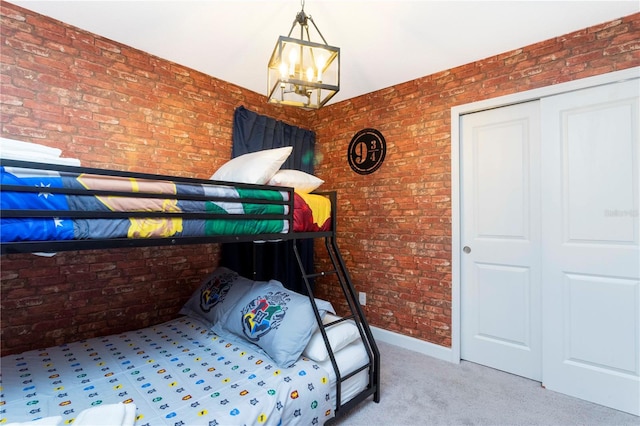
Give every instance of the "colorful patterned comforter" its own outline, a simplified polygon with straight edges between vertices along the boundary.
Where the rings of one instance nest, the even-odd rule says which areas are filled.
[[[245,235],[282,234],[290,232],[289,191],[227,185],[164,180],[152,180],[79,173],[59,172],[11,167],[0,167],[1,184],[40,188],[37,193],[3,190],[0,202],[3,211],[10,209],[56,211],[60,214],[41,217],[37,216],[16,218],[3,214],[0,220],[1,242],[137,238],[197,237],[223,235]],[[296,194],[294,201],[293,231],[318,231],[330,228],[330,220],[322,215],[315,218],[311,203]],[[97,191],[117,191],[118,195],[70,193],[84,190]],[[66,193],[56,192],[55,188],[65,188]],[[86,211],[97,217],[87,217]],[[160,216],[149,212],[165,214]]]
[[[136,404],[136,425],[280,425],[320,425],[333,416],[330,398],[329,374],[311,360],[302,359],[288,369],[279,368],[269,359],[240,344],[225,341],[196,320],[185,317],[159,325],[118,335],[90,339],[70,344],[3,357],[0,398],[0,424],[27,421],[55,415],[63,415],[63,424],[69,424],[81,411],[93,406],[122,402]]]

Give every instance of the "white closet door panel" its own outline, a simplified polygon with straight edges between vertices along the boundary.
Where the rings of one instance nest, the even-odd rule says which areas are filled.
[[[546,98],[541,101],[542,119],[541,157],[544,170],[542,174],[542,201],[543,327],[544,342],[543,359],[543,382],[547,388],[640,415],[640,233],[638,211],[640,191],[638,168],[639,160],[638,79],[627,82],[597,87]]]
[[[511,121],[477,128],[474,136],[473,157],[475,188],[475,203],[477,222],[476,235],[482,238],[503,238],[526,239],[528,235],[528,214],[529,210],[528,189],[529,172],[526,155],[527,143],[526,139],[527,123],[523,121]]]
[[[476,337],[483,340],[511,346],[516,346],[527,351],[531,343],[531,336],[528,331],[531,326],[530,321],[531,289],[530,268],[476,263],[477,300]]]
[[[633,158],[634,154],[632,139],[632,129],[629,125],[634,111],[633,104],[623,102],[607,103],[566,111],[562,117],[564,130],[564,145],[563,184],[567,196],[563,199],[565,214],[564,218],[565,242],[589,242],[594,244],[619,243],[637,243],[637,221],[629,220],[611,220],[615,212],[632,212],[634,208],[634,191],[637,191],[637,182],[634,182],[634,162],[623,160]]]
[[[638,281],[605,276],[572,274],[564,274],[563,290],[567,308],[563,314],[564,332],[566,336],[563,349],[568,361],[605,370],[609,369],[625,374],[638,375],[639,371],[636,356],[633,350],[628,350],[628,343],[637,341],[639,319],[636,307],[636,301],[638,297]],[[606,319],[593,313],[607,312]],[[616,326],[625,323],[630,326]],[[598,340],[592,338],[599,335]]]
[[[541,376],[539,232],[539,159],[539,112],[538,101],[467,115],[461,119],[462,139],[462,245],[469,248],[462,253],[461,294],[461,355],[465,359],[540,381]]]

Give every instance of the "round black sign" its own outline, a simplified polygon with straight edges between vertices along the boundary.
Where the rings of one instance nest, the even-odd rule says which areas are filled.
[[[381,165],[384,160],[386,153],[386,142],[382,134],[378,131],[372,128],[368,128],[362,130],[355,134],[350,143],[348,149],[348,162],[353,171],[359,174],[370,174],[377,170]]]

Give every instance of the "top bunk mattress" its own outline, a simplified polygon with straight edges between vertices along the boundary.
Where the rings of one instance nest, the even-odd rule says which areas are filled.
[[[240,241],[239,236],[245,236],[244,240],[261,239],[278,239],[296,232],[325,232],[331,229],[331,201],[327,196],[316,194],[299,194],[289,188],[133,173],[9,160],[4,159],[0,168],[2,191],[0,200],[2,209],[1,235],[3,246],[7,243],[65,241],[108,240],[130,241],[144,239],[169,239],[165,244]]]

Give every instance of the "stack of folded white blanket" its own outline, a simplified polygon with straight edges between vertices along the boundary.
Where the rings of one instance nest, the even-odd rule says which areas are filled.
[[[136,406],[132,403],[128,404],[120,403],[115,404],[107,404],[98,406],[83,410],[73,422],[73,426],[132,426],[135,421]],[[58,426],[62,420],[62,416],[53,416],[35,420],[30,422],[16,423],[10,423],[5,426]]]
[[[80,166],[80,160],[73,158],[60,157],[62,151],[59,149],[33,143],[8,139],[0,137],[0,157],[7,159],[55,164],[63,165]]]

